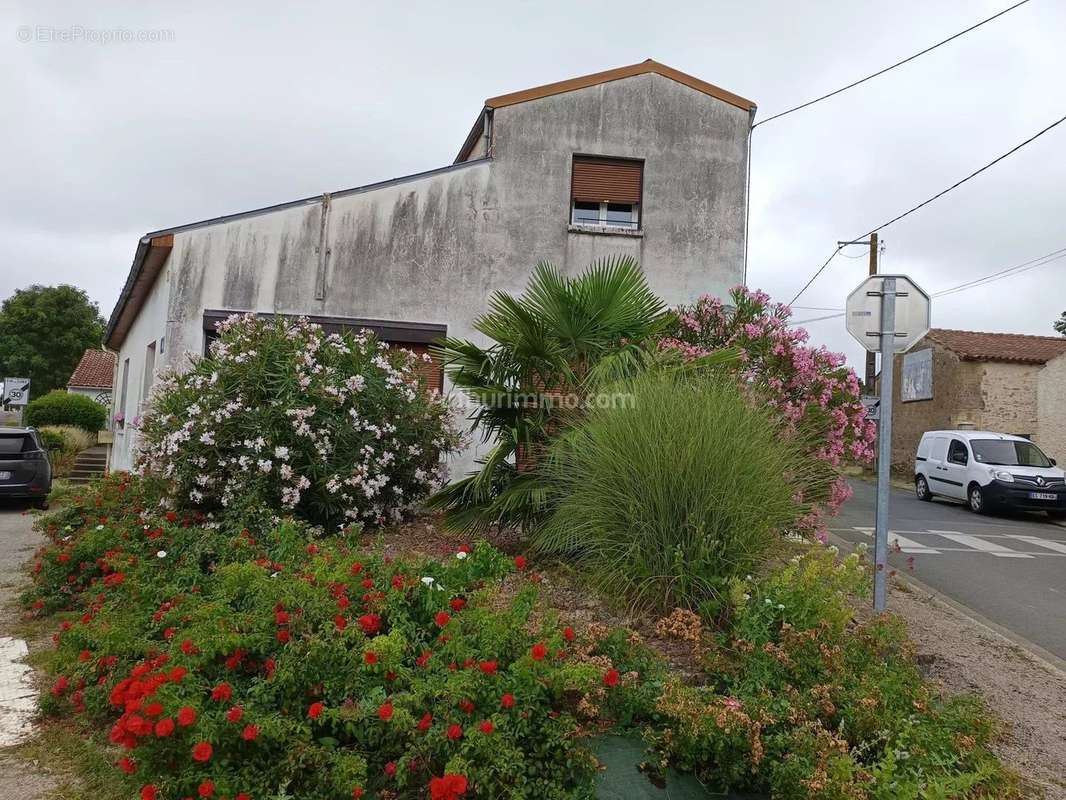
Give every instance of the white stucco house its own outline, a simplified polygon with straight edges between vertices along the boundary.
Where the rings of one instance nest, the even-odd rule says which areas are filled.
[[[536,261],[547,259],[574,275],[598,257],[624,253],[640,260],[652,288],[669,304],[689,302],[705,293],[722,294],[745,279],[749,140],[755,103],[657,62],[650,61],[490,98],[484,103],[453,164],[417,174],[151,232],[139,239],[128,277],[108,323],[104,344],[117,353],[112,414],[118,421],[110,466],[116,470],[130,467],[136,433],[133,425],[160,367],[181,367],[189,353],[203,353],[218,321],[234,311],[305,315],[330,328],[367,327],[390,343],[421,351],[442,334],[481,340],[471,327],[493,291],[521,292]],[[454,463],[457,474],[470,466],[477,446]],[[433,379],[447,390],[438,370]]]

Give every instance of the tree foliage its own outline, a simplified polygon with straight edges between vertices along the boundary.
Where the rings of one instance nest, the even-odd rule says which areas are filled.
[[[96,303],[90,301],[85,291],[70,285],[48,286],[34,285],[17,291],[0,305],[0,375],[30,378],[32,396],[40,397],[57,388],[63,388],[86,349],[100,346],[105,325]]]
[[[1066,311],[1064,311],[1058,320],[1056,320],[1053,324],[1054,329],[1061,335],[1066,336]]]

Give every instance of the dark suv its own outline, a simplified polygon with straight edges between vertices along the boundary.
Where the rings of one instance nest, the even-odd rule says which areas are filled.
[[[39,507],[45,507],[52,483],[52,471],[49,457],[38,432],[33,428],[22,428],[0,427],[0,498],[29,498]]]

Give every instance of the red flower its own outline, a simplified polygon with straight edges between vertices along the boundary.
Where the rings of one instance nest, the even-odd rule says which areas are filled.
[[[459,774],[445,774],[444,776],[432,778],[430,782],[430,792],[431,800],[458,800],[467,791],[468,783],[466,776]]]
[[[364,796],[365,792],[363,788],[359,786],[353,787],[352,794],[353,800],[358,800]]]
[[[163,630],[163,635],[166,640],[172,639],[176,632],[173,627],[168,627]]]
[[[147,784],[142,787],[141,792],[141,800],[157,800],[158,796],[158,790],[153,784]]]
[[[226,717],[227,721],[234,723],[239,722],[243,716],[243,709],[238,706],[233,706],[227,713]]]
[[[393,717],[393,707],[390,702],[386,702],[379,707],[378,712],[379,719],[387,723]]]
[[[361,583],[362,588],[369,590],[374,586],[373,580],[369,578],[365,578]]]
[[[519,555],[514,558],[514,564],[517,570],[525,570],[527,565],[527,561],[525,557],[521,555]]]
[[[251,800],[251,795],[245,792],[240,792],[235,796],[234,800]]]
[[[493,675],[497,674],[498,662],[493,660],[494,661],[482,661],[479,665],[481,672],[487,675]]]
[[[474,703],[468,699],[464,699],[458,703],[459,707],[465,714],[470,714],[474,711],[475,707]]]
[[[566,641],[570,642],[574,641],[576,635],[572,627],[568,626],[563,629],[563,636]]]
[[[193,759],[199,762],[204,763],[210,760],[213,752],[212,745],[208,742],[199,742],[192,748],[192,755]]]
[[[472,549],[468,544],[463,544],[458,547],[457,552],[468,554],[472,553]]]
[[[165,517],[168,522],[174,522],[178,519],[176,512],[172,511],[166,511]]]
[[[259,730],[257,726],[253,724],[248,724],[242,731],[241,736],[244,741],[253,741],[259,736]]]
[[[82,650],[79,654],[79,661],[85,662],[90,660],[92,656],[90,650]]]
[[[371,651],[367,651],[364,655],[364,660],[365,664],[369,665],[373,665],[378,663],[378,658],[375,652]]]
[[[175,724],[173,720],[169,718],[163,718],[156,723],[155,728],[155,736],[162,738],[169,737],[173,732],[175,728]]]
[[[416,659],[416,665],[420,668],[424,668],[432,656],[432,651],[427,650],[420,654]]]
[[[480,723],[479,728],[482,733],[486,734],[491,734],[494,730],[494,726],[492,720],[485,720]]]
[[[127,757],[124,757],[119,760],[118,765],[121,770],[128,775],[134,774],[136,770],[136,765],[134,761]]]
[[[422,732],[428,731],[432,725],[433,718],[431,714],[427,712],[421,719],[417,725],[417,729]]]
[[[608,687],[613,687],[617,685],[619,681],[619,672],[615,669],[610,669],[603,675],[603,684]]]
[[[316,702],[311,704],[308,710],[308,717],[313,720],[315,720],[319,718],[323,712],[325,707],[322,702]]]
[[[385,775],[389,777],[393,777],[396,772],[396,764],[391,761],[385,764],[384,771]]]
[[[215,789],[214,783],[209,780],[205,780],[198,786],[198,793],[201,798],[209,798],[213,796]]]
[[[450,600],[449,604],[452,610],[456,612],[460,611],[464,608],[466,604],[466,600],[462,598],[457,597]]]
[[[276,637],[279,642],[283,644],[289,642],[291,637],[289,630],[285,629],[279,629],[277,632]]]
[[[501,707],[505,709],[509,709],[514,706],[515,700],[513,694],[507,693],[501,697]]]
[[[350,570],[350,574],[354,576],[360,573],[363,568],[363,564],[360,562],[354,562],[351,566]]]
[[[337,631],[342,632],[345,630],[348,624],[348,620],[342,615],[339,614],[334,617],[334,624]]]
[[[284,625],[290,623],[290,615],[284,610],[278,610],[275,614],[275,621],[277,625]]]
[[[537,642],[531,649],[531,656],[536,661],[540,661],[544,659],[547,653],[547,649],[543,643]]]
[[[462,727],[457,724],[452,724],[447,730],[447,738],[450,740],[456,740],[461,738],[463,735]]]
[[[194,709],[188,706],[184,706],[179,711],[177,715],[177,721],[180,726],[187,727],[191,725],[196,721],[197,715]]]
[[[381,628],[381,617],[376,614],[367,614],[359,618],[358,622],[365,635],[370,636],[377,634]]]
[[[211,698],[214,701],[229,701],[232,697],[232,688],[229,683],[223,682],[214,687],[212,691]]]
[[[145,714],[152,717],[159,716],[163,710],[162,704],[158,702],[154,702],[145,707]]]
[[[181,642],[180,648],[185,655],[195,655],[198,651],[196,646],[190,639],[186,639]]]
[[[440,627],[443,627],[447,625],[451,618],[447,612],[441,611],[436,614],[434,619],[436,624]]]
[[[179,667],[173,667],[168,674],[169,681],[175,683],[180,683],[189,671],[183,667],[177,666]]]
[[[394,589],[401,590],[404,588],[405,580],[404,576],[399,574],[394,576],[391,581],[391,584]]]

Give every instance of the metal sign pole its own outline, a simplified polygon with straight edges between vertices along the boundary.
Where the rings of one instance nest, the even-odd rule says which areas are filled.
[[[884,277],[881,291],[880,348],[881,356],[880,417],[878,440],[878,463],[874,561],[874,610],[881,613],[885,610],[887,601],[888,539],[892,425],[892,401],[894,390],[894,376],[896,281],[895,277]]]

